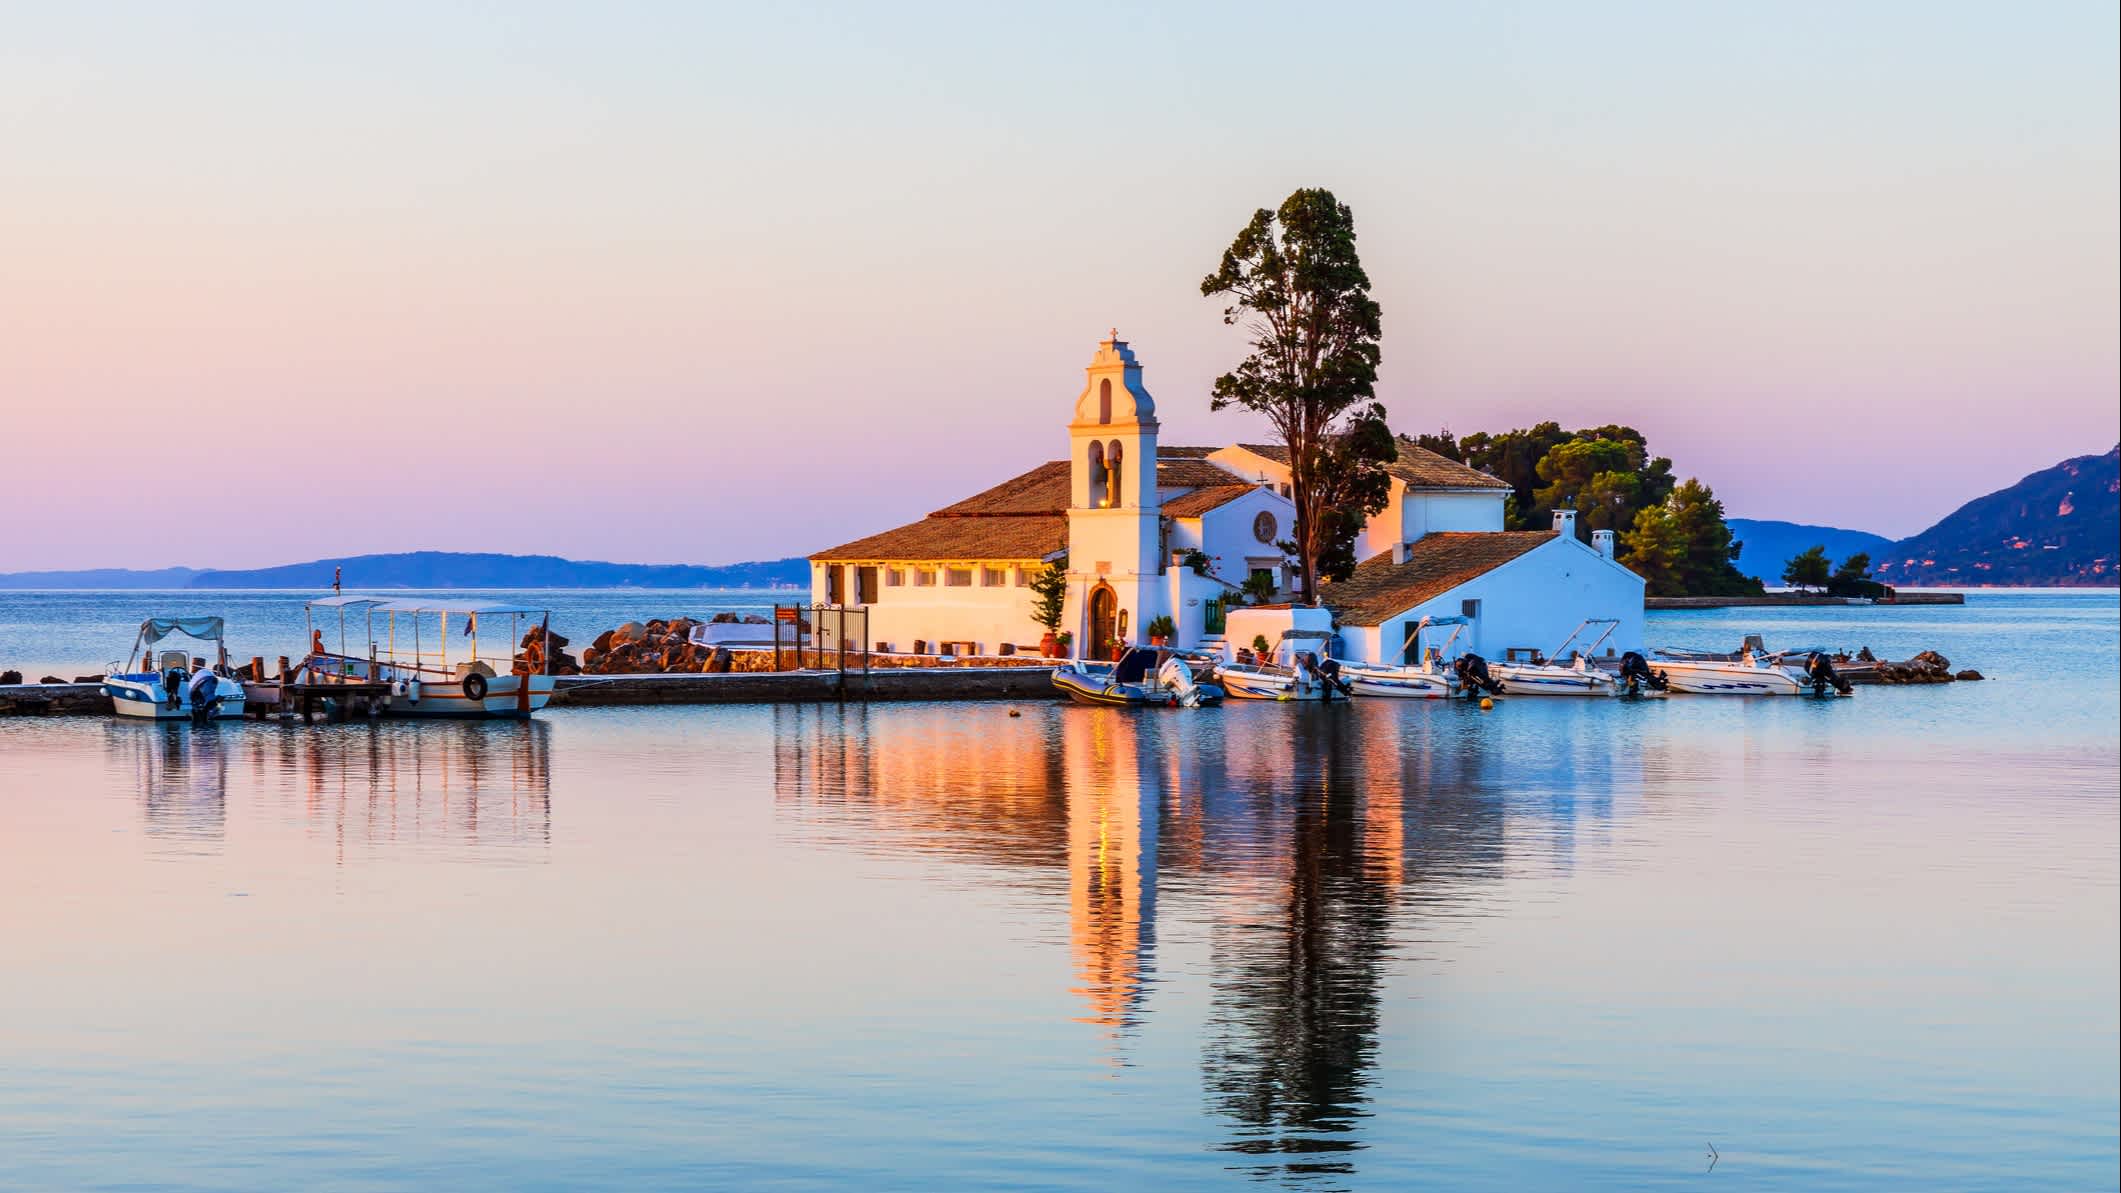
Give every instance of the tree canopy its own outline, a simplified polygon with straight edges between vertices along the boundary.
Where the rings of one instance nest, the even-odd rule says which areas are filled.
[[[1691,478],[1677,485],[1663,502],[1638,510],[1630,528],[1617,537],[1623,550],[1620,561],[1646,578],[1649,596],[1704,595],[1746,595],[1761,592],[1761,583],[1740,573],[1733,564],[1743,545],[1732,538],[1722,508],[1709,486]]]
[[[1790,559],[1785,566],[1782,578],[1785,584],[1798,588],[1823,588],[1829,583],[1831,566],[1823,545],[1814,545]]]
[[[1224,253],[1218,268],[1201,282],[1202,295],[1229,299],[1222,313],[1226,325],[1242,326],[1250,338],[1250,354],[1214,383],[1212,409],[1240,406],[1263,416],[1287,449],[1294,520],[1287,549],[1296,559],[1302,600],[1316,604],[1318,576],[1352,569],[1353,539],[1365,518],[1383,509],[1390,487],[1382,468],[1397,456],[1374,390],[1381,350],[1381,314],[1356,251],[1353,212],[1325,189],[1295,190],[1275,212],[1259,208]]]

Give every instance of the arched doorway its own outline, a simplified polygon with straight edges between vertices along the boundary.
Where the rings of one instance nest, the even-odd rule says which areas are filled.
[[[1117,599],[1115,591],[1107,585],[1101,583],[1091,591],[1089,603],[1088,649],[1083,657],[1094,660],[1109,660],[1116,637]]]

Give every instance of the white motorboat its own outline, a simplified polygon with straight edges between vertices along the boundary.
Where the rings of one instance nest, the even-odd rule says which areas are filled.
[[[1288,630],[1265,661],[1223,663],[1218,667],[1216,679],[1231,698],[1295,701],[1319,701],[1347,695],[1347,684],[1329,673],[1340,668],[1327,656],[1328,635],[1314,630]]]
[[[1610,696],[1617,690],[1615,675],[1590,665],[1589,656],[1618,627],[1619,619],[1595,618],[1584,620],[1561,644],[1551,656],[1545,656],[1528,663],[1494,663],[1489,666],[1506,693],[1516,695]],[[1571,643],[1592,626],[1603,626],[1597,637],[1574,653],[1573,662],[1565,664],[1549,661],[1569,656]]]
[[[190,651],[155,648],[175,635],[214,645],[210,670],[213,676],[212,717],[241,717],[245,709],[245,693],[228,662],[223,618],[213,616],[151,618],[142,622],[126,662],[110,664],[102,681],[104,692],[111,697],[117,716],[161,720],[188,719],[194,710],[194,688],[191,681]]]
[[[1751,646],[1735,655],[1667,649],[1652,652],[1650,663],[1676,692],[1715,695],[1850,695],[1853,689],[1835,673],[1821,651],[1770,653]],[[1802,653],[1807,660],[1801,665],[1789,661],[1792,655]]]
[[[1417,641],[1420,630],[1433,626],[1450,625],[1454,627],[1443,646],[1429,650],[1420,662],[1397,667],[1348,663],[1342,665],[1342,673],[1355,696],[1409,699],[1447,699],[1457,694],[1456,676],[1448,663],[1451,647],[1470,620],[1462,616],[1425,617],[1417,625],[1411,641]]]
[[[336,595],[309,602],[307,607],[312,649],[295,670],[294,683],[311,687],[388,685],[384,712],[391,716],[526,717],[546,706],[556,685],[548,671],[549,653],[543,646],[550,611],[497,602],[458,601],[445,603]],[[504,652],[480,652],[481,622],[487,623],[489,645],[501,618],[508,624]],[[365,641],[364,654],[349,651],[349,616],[357,617]],[[328,648],[326,638],[334,624],[318,625],[318,613],[335,615],[337,650]],[[449,636],[455,629],[464,641],[453,662]],[[539,632],[526,639],[526,625]]]

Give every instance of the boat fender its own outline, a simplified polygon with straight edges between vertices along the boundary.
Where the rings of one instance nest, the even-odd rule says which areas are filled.
[[[393,697],[404,697],[407,693],[407,686],[406,681],[401,679],[394,682],[391,689]]]
[[[412,703],[417,704],[421,695],[421,683],[418,679],[406,680],[406,697]]]
[[[472,671],[463,678],[462,689],[467,699],[476,702],[481,702],[487,694],[488,685],[484,676]]]

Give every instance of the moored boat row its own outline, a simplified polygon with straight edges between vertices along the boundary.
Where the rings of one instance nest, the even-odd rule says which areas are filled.
[[[1470,619],[1463,617],[1424,618],[1415,631],[1450,625],[1451,635],[1419,662],[1395,667],[1336,661],[1327,654],[1328,636],[1312,631],[1290,631],[1262,657],[1246,651],[1233,658],[1162,651],[1163,668],[1178,666],[1188,683],[1218,689],[1217,700],[1183,702],[1147,674],[1159,666],[1154,648],[1132,648],[1119,664],[1071,662],[1055,671],[1054,686],[1082,703],[1116,705],[1214,704],[1225,692],[1230,698],[1284,701],[1326,701],[1351,698],[1402,699],[1490,698],[1500,696],[1590,696],[1630,699],[1662,699],[1670,694],[1838,697],[1854,691],[1822,649],[1769,652],[1755,639],[1733,654],[1668,650],[1600,657],[1594,653],[1619,623],[1617,619],[1588,618],[1549,655],[1492,663],[1473,652],[1450,653]]]

